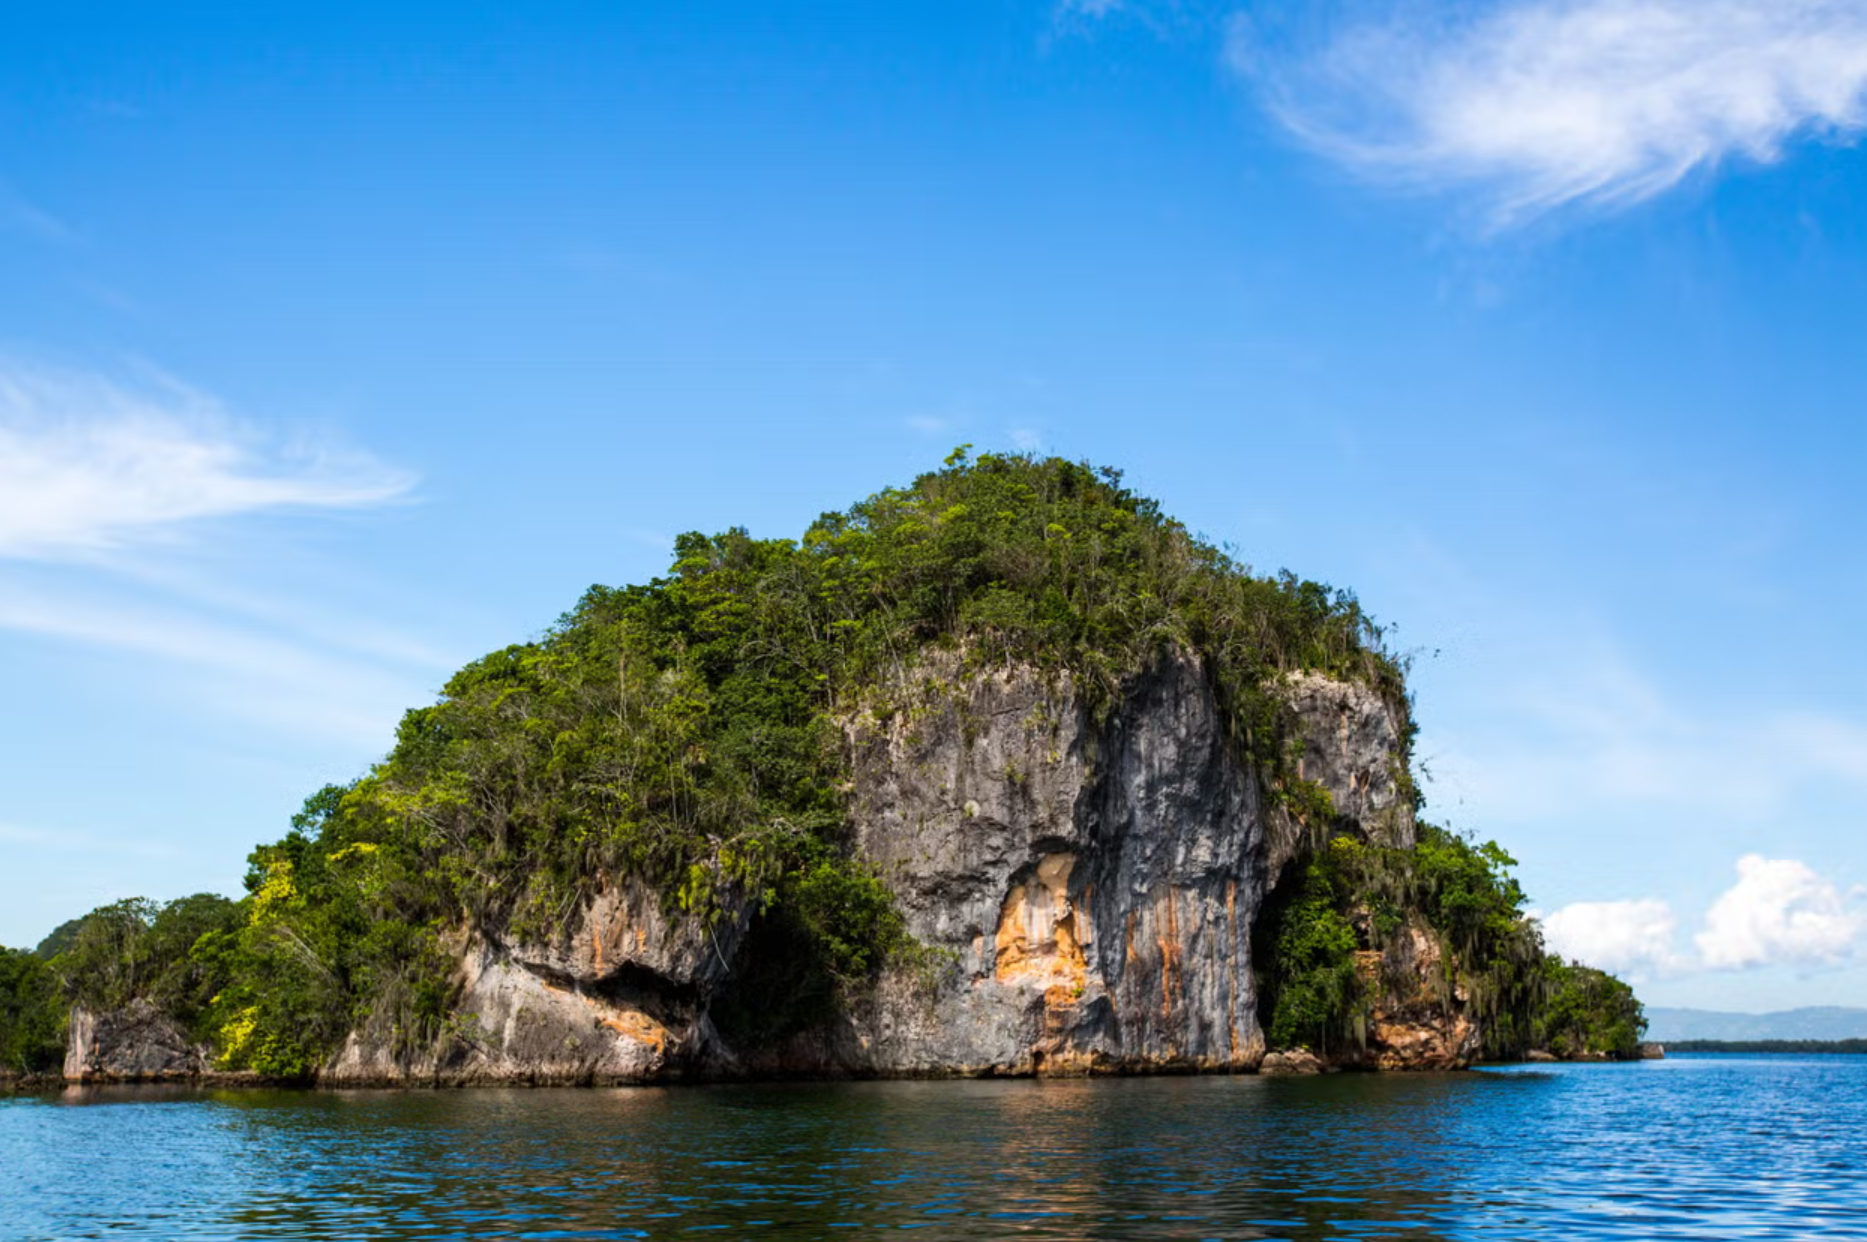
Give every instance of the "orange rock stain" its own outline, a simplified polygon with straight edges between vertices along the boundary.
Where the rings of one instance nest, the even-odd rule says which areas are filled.
[[[1004,902],[994,940],[994,975],[999,982],[1046,984],[1046,1002],[1052,1004],[1074,1004],[1087,986],[1088,966],[1078,922],[1078,910],[1067,894],[1068,875],[1074,860],[1067,855],[1041,859],[1036,875],[1011,887]]]

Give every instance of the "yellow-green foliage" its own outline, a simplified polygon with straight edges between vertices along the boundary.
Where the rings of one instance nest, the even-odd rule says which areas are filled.
[[[380,826],[346,814],[347,791],[331,786],[311,796],[286,838],[252,853],[239,924],[200,938],[192,954],[217,982],[207,1014],[222,1066],[291,1079],[312,1074],[352,1026],[372,1016],[390,1022],[404,1044],[419,1044],[439,1030],[447,1014],[450,986],[439,934],[455,918],[450,906],[436,904],[436,885],[418,869],[419,860],[397,842],[370,838]]]

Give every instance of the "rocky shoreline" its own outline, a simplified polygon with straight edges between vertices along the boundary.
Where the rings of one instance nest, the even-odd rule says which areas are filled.
[[[413,1090],[611,1088],[633,1086],[753,1084],[773,1082],[938,1081],[1045,1078],[1257,1075],[1270,1076],[1312,1076],[1332,1074],[1458,1072],[1481,1067],[1515,1064],[1626,1064],[1602,1055],[1559,1057],[1538,1049],[1519,1061],[1480,1060],[1459,1066],[1385,1068],[1367,1059],[1332,1060],[1301,1049],[1268,1053],[1255,1065],[1216,1069],[1167,1065],[1142,1068],[1090,1068],[1074,1074],[1049,1070],[1006,1073],[995,1069],[907,1072],[691,1075],[653,1080],[529,1074],[495,1076],[440,1073],[426,1078],[414,1075],[281,1078],[248,1071],[201,1070],[140,1073],[87,1072],[74,1076],[57,1073],[24,1075],[0,1073],[0,1094],[42,1094],[89,1088],[141,1088],[183,1090],[278,1089],[309,1090]],[[1640,1060],[1665,1059],[1665,1050],[1658,1044],[1644,1044]]]

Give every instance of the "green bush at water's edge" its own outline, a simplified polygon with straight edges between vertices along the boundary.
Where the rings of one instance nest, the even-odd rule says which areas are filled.
[[[1174,650],[1195,654],[1216,689],[1234,746],[1267,777],[1267,792],[1326,833],[1326,795],[1294,777],[1288,711],[1269,683],[1301,668],[1368,683],[1408,722],[1403,673],[1352,596],[1286,574],[1259,578],[1122,486],[1117,471],[1019,455],[968,457],[962,449],[940,470],[818,519],[800,540],[755,539],[743,530],[680,536],[670,575],[639,587],[595,587],[540,640],[499,650],[457,672],[435,704],[408,712],[389,757],[350,786],[318,791],[283,839],[253,851],[243,900],[220,907],[119,903],[66,928],[49,964],[59,1003],[112,1004],[147,994],[216,1046],[225,1065],[285,1076],[308,1074],[359,1021],[380,1022],[407,1047],[427,1044],[449,1029],[449,940],[466,928],[549,937],[608,876],[640,875],[662,891],[670,908],[705,921],[742,902],[756,914],[731,983],[715,1004],[723,1027],[746,1043],[778,1037],[824,1016],[891,957],[916,953],[885,886],[849,850],[840,720],[855,710],[902,710],[911,678],[936,678],[922,653],[942,647],[949,681],[1013,663],[1069,678],[1093,712],[1109,712],[1127,680]],[[1358,1003],[1346,976],[1330,976],[1343,951],[1340,930],[1291,923],[1275,988],[1292,1016],[1271,1021],[1284,1038],[1313,1038]],[[1473,936],[1448,888],[1448,935]]]
[[[1267,1041],[1273,1049],[1303,1047],[1330,1054],[1358,1051],[1367,1041],[1369,1019],[1386,979],[1357,970],[1357,951],[1385,952],[1394,936],[1424,931],[1441,949],[1429,992],[1449,1013],[1456,995],[1479,1022],[1486,1056],[1509,1060],[1538,1048],[1569,1059],[1590,1056],[1635,1058],[1647,1021],[1629,986],[1616,978],[1545,952],[1539,930],[1524,914],[1525,895],[1509,870],[1516,862],[1493,842],[1476,844],[1430,824],[1421,824],[1416,847],[1405,851],[1339,837],[1307,860],[1276,892],[1258,926],[1254,957],[1260,964],[1261,1010]]]

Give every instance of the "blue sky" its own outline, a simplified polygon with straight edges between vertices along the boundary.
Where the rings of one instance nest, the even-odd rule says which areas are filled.
[[[589,584],[650,578],[686,528],[794,535],[816,514],[935,466],[955,444],[1038,449],[1107,464],[1246,562],[1351,586],[1414,660],[1431,814],[1507,845],[1559,945],[1635,976],[1649,1002],[1735,1009],[1867,1003],[1867,656],[1862,653],[1867,284],[1867,4],[1837,0],[1554,0],[1405,4],[1005,3],[952,4],[276,6],[58,4],[12,18],[0,47],[0,763],[0,943],[31,944],[60,920],[116,897],[237,889],[245,855],[322,783],[358,775],[459,662],[542,629]]]

